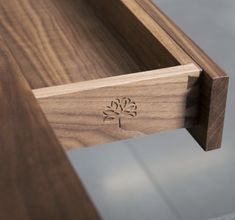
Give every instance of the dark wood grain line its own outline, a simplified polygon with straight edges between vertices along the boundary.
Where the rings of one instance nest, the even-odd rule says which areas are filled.
[[[176,44],[172,40],[161,28],[158,24],[147,23],[147,20],[149,20],[149,16],[140,8],[135,8],[136,4],[133,5],[134,1],[103,0],[98,1],[94,0],[88,0],[88,1],[94,10],[113,34],[119,37],[119,41],[130,51],[131,51],[140,66],[141,65],[142,69],[149,70],[169,67],[173,66],[188,64],[193,62],[184,51]]]
[[[86,193],[82,184],[75,173],[66,156],[33,95],[20,70],[8,50],[4,48],[5,43],[0,38],[0,101],[1,105],[0,112],[0,197],[0,219],[9,220],[50,220],[54,219],[58,220],[91,219],[91,220],[100,219],[89,198]]]
[[[133,72],[141,71],[139,66],[129,53],[109,30],[98,18],[88,4],[83,0],[60,0],[56,1],[52,0],[42,0],[38,1],[30,0],[2,0],[0,3],[0,32],[14,55],[25,77],[32,89],[83,81],[122,74]]]
[[[158,7],[150,0],[134,0],[146,11],[175,41],[203,70],[202,78],[201,83],[200,98],[201,102],[200,107],[200,112],[198,121],[198,125],[192,128],[188,129],[192,135],[205,150],[212,150],[221,147],[222,137],[224,122],[226,103],[228,87],[229,78],[225,72],[199,47]]]

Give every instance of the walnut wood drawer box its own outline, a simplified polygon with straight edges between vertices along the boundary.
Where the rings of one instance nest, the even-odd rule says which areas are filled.
[[[63,219],[56,214],[60,206],[68,218],[75,213],[83,219],[94,219],[98,218],[88,198],[65,156],[62,148],[70,149],[95,145],[173,129],[186,128],[205,151],[219,148],[221,144],[228,83],[228,76],[156,6],[148,0],[0,0],[0,98],[1,103],[0,114],[0,165],[8,170],[0,173],[10,186],[6,192],[0,188],[0,195],[15,195],[13,180],[16,176],[6,180],[6,172],[20,174],[21,170],[25,174],[17,188],[28,202],[33,198],[34,204],[24,206],[37,219]],[[59,200],[58,208],[51,205],[55,198],[51,195],[50,180],[61,183],[52,187]],[[20,214],[16,216],[12,213],[7,214],[24,220],[24,209],[16,199],[14,205]],[[77,200],[79,196],[82,211],[69,203]],[[38,180],[42,186],[44,193],[34,187]],[[44,214],[35,208],[40,204],[44,210],[50,210]],[[3,207],[7,206],[8,199],[4,204],[0,203]],[[70,186],[70,191],[66,191],[66,186]],[[45,182],[45,175],[49,180]],[[19,194],[18,199],[22,198]]]

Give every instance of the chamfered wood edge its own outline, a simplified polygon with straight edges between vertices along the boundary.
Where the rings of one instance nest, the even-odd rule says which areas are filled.
[[[48,220],[55,219],[59,220],[70,219],[100,219],[81,182],[77,176],[50,126],[23,76],[14,59],[4,43],[0,37],[0,101],[1,105],[0,112],[0,180],[0,219],[9,220],[15,219],[20,220],[41,219]]]
[[[155,79],[159,79],[172,76],[172,78],[178,75],[184,74],[190,76],[198,75],[202,71],[199,67],[192,63],[191,64],[181,65],[173,67],[147,71],[128,74],[117,76],[103,78],[99,79],[68,84],[50,87],[47,87],[39,89],[32,90],[34,95],[36,99],[40,99],[63,95],[91,90],[95,90],[100,88],[109,87],[121,86],[133,83],[142,82],[148,80]]]
[[[191,134],[203,148],[203,149],[207,151],[219,148],[221,147],[222,138],[226,105],[229,78],[225,72],[200,48],[159,8],[150,0],[134,0],[148,13],[175,41],[203,70],[201,85],[201,93],[200,97],[201,101],[198,125],[193,128],[189,129],[189,131]]]

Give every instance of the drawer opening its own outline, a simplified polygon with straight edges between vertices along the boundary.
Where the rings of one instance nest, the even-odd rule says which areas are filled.
[[[0,2],[0,19],[1,21],[0,32],[32,89],[54,86],[97,79],[137,72],[176,66],[180,64],[186,64],[175,55],[180,53],[176,52],[178,48],[166,33],[162,36],[163,31],[158,27],[148,28],[134,13],[133,5],[127,6],[122,1],[62,0],[42,0],[38,1],[28,0],[15,0],[5,1]],[[152,19],[146,14],[141,14],[146,19]],[[155,35],[159,35],[159,39]]]

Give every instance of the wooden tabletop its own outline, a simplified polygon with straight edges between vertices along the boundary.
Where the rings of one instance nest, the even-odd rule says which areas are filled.
[[[12,56],[5,48],[4,42],[0,39],[0,101],[1,105],[0,112],[0,197],[0,219],[9,220],[50,220],[54,219],[59,220],[72,219],[100,219],[81,183],[71,166],[62,148],[49,125],[46,119],[33,95],[31,90],[22,75]]]

